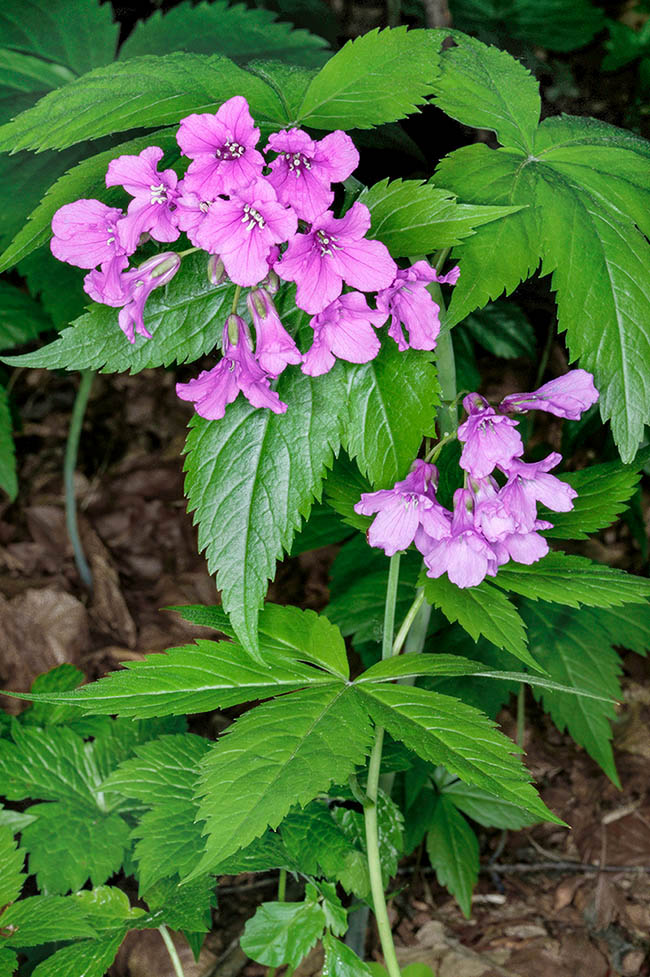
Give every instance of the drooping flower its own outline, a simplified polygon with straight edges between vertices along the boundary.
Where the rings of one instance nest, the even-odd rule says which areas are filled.
[[[544,557],[549,551],[548,541],[539,534],[538,530],[551,528],[552,524],[541,520],[536,520],[531,532],[513,532],[502,537],[492,544],[500,567],[511,559],[515,562],[527,565],[531,565]]]
[[[125,216],[119,208],[109,207],[98,200],[90,199],[80,199],[59,208],[53,216],[52,225],[53,236],[50,243],[52,254],[58,259],[81,268],[90,269],[110,262],[114,259],[126,254],[126,249],[117,234],[117,221]]]
[[[176,138],[183,154],[192,160],[183,181],[187,190],[197,193],[203,199],[214,199],[220,194],[228,194],[245,186],[261,177],[264,161],[260,152],[255,149],[261,132],[255,126],[246,99],[241,96],[234,96],[222,104],[216,113],[192,114],[182,119]]]
[[[393,284],[377,293],[377,307],[391,316],[388,332],[402,352],[410,347],[415,349],[434,350],[440,328],[439,313],[439,306],[433,299],[426,286],[432,282],[450,281],[454,273],[456,281],[459,273],[458,267],[454,268],[448,275],[440,277],[427,261],[421,260],[404,270],[398,270]],[[409,336],[408,343],[404,337],[403,326],[407,329]]]
[[[334,198],[331,183],[344,181],[359,164],[359,155],[350,137],[340,130],[334,131],[321,140],[315,141],[305,132],[296,128],[290,128],[270,135],[265,151],[273,151],[279,154],[270,164],[271,172],[267,178],[274,187],[281,202],[291,205],[299,218],[311,222],[327,210]]]
[[[330,210],[315,220],[310,232],[296,235],[289,243],[287,250],[274,268],[284,281],[295,281],[297,285],[296,305],[312,314],[319,313],[341,294],[343,281],[364,292],[387,288],[394,279],[397,268],[386,247],[378,241],[366,239],[365,235],[370,227],[370,211],[362,203],[356,202],[342,219],[335,218]]]
[[[437,471],[434,466],[418,459],[414,463],[410,473],[404,480],[396,482],[392,489],[362,494],[360,501],[354,506],[355,512],[365,515],[377,514],[368,531],[369,545],[383,549],[387,556],[391,556],[400,550],[406,549],[413,541],[420,527],[434,540],[449,533],[449,520],[445,510],[435,500],[434,490],[437,479]]]
[[[491,475],[480,479],[470,478],[470,487],[474,500],[474,525],[477,530],[488,542],[493,543],[517,531],[517,524],[500,495],[498,483]]]
[[[513,515],[519,532],[532,532],[537,518],[536,504],[538,501],[551,510],[562,512],[571,511],[577,493],[569,484],[547,473],[561,461],[561,454],[553,452],[540,462],[526,463],[514,457],[506,465],[499,465],[508,477],[506,485],[500,490],[500,495],[509,512]]]
[[[314,331],[314,340],[312,346],[305,355],[302,368],[303,372],[312,376],[319,376],[332,369],[336,357],[355,363],[369,362],[379,353],[380,343],[373,327],[381,326],[385,320],[385,313],[371,310],[364,295],[358,292],[351,292],[342,295],[312,319],[311,324]]]
[[[477,586],[488,575],[495,575],[497,571],[497,558],[492,546],[475,528],[473,511],[474,505],[471,491],[467,489],[458,489],[454,494],[454,508],[450,534],[432,543],[431,548],[423,554],[428,576],[436,579],[446,572],[450,580],[460,588]]]
[[[543,385],[533,392],[511,394],[504,398],[499,407],[503,412],[526,412],[533,409],[545,411],[566,419],[578,420],[584,412],[598,400],[599,394],[594,385],[592,375],[585,370],[575,369]]]
[[[176,200],[175,220],[179,230],[185,232],[191,243],[196,247],[201,247],[197,243],[196,236],[197,232],[202,225],[208,213],[212,201],[203,199],[197,194],[186,189],[183,182],[178,186],[180,193]]]
[[[255,358],[263,370],[272,377],[277,377],[290,364],[296,365],[302,362],[302,356],[292,337],[283,326],[271,297],[265,289],[257,288],[247,294],[247,304],[253,320],[256,338],[255,349]]]
[[[223,333],[223,357],[215,367],[208,371],[202,371],[198,377],[186,383],[176,384],[176,392],[180,399],[194,402],[197,413],[207,419],[219,419],[224,416],[226,406],[234,401],[241,391],[252,406],[259,408],[265,407],[276,413],[284,413],[287,408],[276,392],[270,389],[270,377],[256,361],[253,354],[250,333],[244,320],[236,315],[229,315]]]
[[[464,398],[463,405],[469,417],[458,429],[458,438],[464,445],[460,460],[460,466],[476,478],[482,478],[490,474],[497,465],[502,466],[508,464],[512,458],[519,457],[524,453],[523,441],[516,429],[518,422],[496,412],[481,395],[473,393]]]
[[[179,255],[173,252],[155,255],[137,268],[125,271],[114,280],[103,272],[91,271],[84,281],[84,289],[94,300],[115,307],[122,306],[118,318],[119,325],[129,341],[134,344],[136,333],[150,339],[151,335],[144,323],[143,316],[145,304],[152,291],[169,283],[179,269],[181,262]]]
[[[121,185],[134,198],[129,205],[126,216],[118,222],[117,227],[120,239],[127,253],[131,254],[136,250],[140,235],[148,231],[154,239],[161,242],[171,242],[176,240],[180,234],[175,218],[174,209],[177,192],[177,175],[171,168],[158,172],[157,166],[164,154],[161,148],[153,146],[145,149],[138,155],[123,155],[109,162],[106,178],[107,187]]]
[[[221,257],[231,280],[240,286],[253,286],[262,281],[269,273],[268,257],[274,245],[284,242],[296,233],[297,219],[293,211],[279,203],[274,190],[266,180],[260,179],[234,192],[229,200],[218,198],[211,206],[205,219],[195,233],[196,244],[211,253],[218,253]]]

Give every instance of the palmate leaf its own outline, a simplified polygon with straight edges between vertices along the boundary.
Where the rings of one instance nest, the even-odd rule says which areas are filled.
[[[4,931],[0,939],[0,946],[6,945],[19,948],[39,946],[56,941],[89,938],[97,936],[94,927],[88,922],[87,915],[80,900],[73,896],[48,896],[38,895],[22,899],[5,909],[0,915],[0,928]]]
[[[599,624],[606,630],[613,645],[618,646],[632,650],[641,655],[645,656],[650,648],[650,604],[636,605],[632,610],[616,608],[598,609],[597,614]]]
[[[241,3],[231,5],[223,0],[212,3],[201,2],[195,6],[184,3],[164,13],[157,11],[145,20],[139,22],[120,49],[119,60],[150,54],[164,54],[182,50],[205,54],[222,54],[241,64],[253,59],[275,59],[301,65],[320,65],[327,57],[327,43],[323,38],[304,30],[296,30],[290,24],[277,21],[275,12],[261,8],[250,8]]]
[[[151,911],[146,921],[149,927],[157,927],[164,923],[174,930],[184,930],[189,943],[191,934],[204,934],[212,927],[212,909],[216,904],[215,880],[213,876],[203,875],[188,883],[180,884],[180,876],[176,876],[161,880],[151,887],[143,896]]]
[[[468,785],[459,779],[443,788],[443,794],[461,811],[482,826],[513,830],[517,830],[535,823],[536,819],[518,806],[488,793],[473,785]]]
[[[23,883],[26,877],[22,870],[24,861],[24,851],[19,850],[11,828],[0,824],[0,906],[5,906],[15,901],[21,893]]]
[[[144,369],[176,362],[190,362],[211,351],[220,342],[225,318],[232,305],[234,286],[230,283],[215,287],[208,281],[204,255],[192,255],[184,260],[180,270],[168,285],[155,290],[148,300],[144,316],[145,324],[152,334],[151,340],[137,335],[135,344],[130,344],[117,324],[118,309],[95,303],[51,344],[31,353],[4,358],[5,362],[15,365],[76,370],[91,369],[106,373],[117,372],[137,373]]]
[[[441,764],[468,783],[480,786],[496,796],[509,800],[542,820],[556,820],[539,798],[529,782],[529,775],[520,760],[513,755],[519,749],[495,728],[495,724],[478,710],[448,696],[415,687],[369,683],[357,689],[374,722],[386,728],[393,738],[401,741],[421,758],[437,766]]]
[[[439,402],[439,388],[436,369],[430,362],[432,354],[413,350],[401,352],[392,340],[386,338],[377,357],[367,364],[346,364],[347,398],[349,417],[344,436],[343,445],[350,456],[356,459],[359,469],[371,482],[374,488],[392,486],[395,481],[406,476],[425,434],[434,431],[435,409]]]
[[[9,397],[6,388],[0,385],[0,489],[4,490],[12,501],[16,498],[18,491],[15,451],[13,436],[13,423],[9,403]]]
[[[371,727],[353,689],[337,683],[325,688],[309,689],[265,703],[248,712],[227,730],[202,763],[199,794],[201,799],[199,817],[206,821],[206,852],[194,875],[210,870],[225,858],[261,835],[267,827],[276,827],[295,803],[305,805],[333,783],[345,782],[357,763],[362,763],[371,746]]]
[[[553,523],[553,528],[544,531],[544,535],[551,538],[574,539],[586,539],[588,534],[611,525],[625,509],[640,480],[640,467],[636,465],[623,466],[617,462],[606,462],[575,472],[559,475],[560,479],[573,487],[578,493],[571,511],[563,513],[553,513],[540,507],[540,519],[547,519]]]
[[[81,974],[85,977],[104,977],[114,960],[124,937],[123,931],[97,940],[82,940],[58,950],[43,961],[32,971],[32,977],[77,977]]]
[[[470,917],[472,893],[478,880],[479,864],[479,849],[476,834],[448,796],[443,793],[437,798],[431,823],[426,838],[427,853],[440,885],[444,886],[454,895],[466,918]]]
[[[347,408],[342,373],[339,363],[327,376],[313,379],[297,371],[285,371],[278,384],[279,398],[289,406],[285,414],[277,415],[268,410],[256,410],[241,398],[227,408],[224,419],[210,422],[195,416],[190,423],[185,464],[187,504],[199,526],[199,548],[205,549],[210,572],[217,572],[217,585],[222,593],[223,605],[242,644],[249,649],[257,649],[257,614],[277,559],[289,549],[303,517],[307,519],[313,499],[320,497],[323,478],[339,447],[342,423]]]
[[[268,652],[255,659],[237,644],[198,639],[195,644],[145,656],[144,660],[126,662],[124,670],[112,672],[98,681],[73,691],[45,693],[32,697],[37,701],[79,706],[85,714],[146,718],[190,714],[227,707],[312,685],[319,686],[331,682],[331,676],[295,661],[291,662]],[[0,743],[0,764],[2,759],[2,743]]]
[[[283,821],[279,829],[284,845],[296,864],[301,866],[301,871],[315,877],[323,875],[340,883],[346,891],[356,894],[359,898],[368,899],[370,895],[367,861],[361,848],[356,846],[335,819],[329,805],[320,801],[313,801],[304,810],[291,812]]]
[[[603,12],[589,0],[578,0],[569,4],[564,0],[505,0],[449,0],[455,27],[461,30],[494,37],[500,44],[508,38],[516,38],[530,45],[539,46],[555,51],[570,51],[586,45],[604,26]]]

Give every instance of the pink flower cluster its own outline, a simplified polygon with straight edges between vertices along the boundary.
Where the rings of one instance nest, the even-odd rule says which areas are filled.
[[[176,389],[181,398],[193,401],[199,414],[210,419],[223,417],[226,406],[241,392],[254,405],[281,412],[287,409],[269,385],[289,365],[300,365],[303,372],[314,377],[330,371],[337,357],[357,364],[373,360],[381,346],[376,330],[390,318],[388,333],[400,348],[434,349],[439,329],[439,308],[426,288],[431,282],[456,283],[458,267],[442,277],[424,260],[400,271],[383,243],[368,238],[370,211],[357,200],[342,217],[334,217],[334,183],[344,181],[358,165],[359,155],[349,135],[338,130],[317,141],[297,127],[271,134],[262,154],[258,148],[260,136],[245,99],[237,95],[223,104],[216,113],[192,114],[182,120],[176,136],[181,152],[191,161],[182,179],[171,169],[158,170],[164,151],[150,146],[137,155],[123,155],[109,163],[106,186],[121,186],[133,197],[126,212],[94,200],[79,200],[59,208],[52,221],[52,252],[59,259],[90,270],[83,287],[95,301],[121,308],[118,324],[132,343],[136,333],[151,338],[142,315],[150,291],[169,282],[180,266],[181,255],[166,251],[129,270],[129,259],[143,241],[174,242],[183,231],[193,246],[212,256],[209,268],[214,285],[227,277],[238,286],[253,289],[246,298],[255,333],[234,313],[224,325],[223,358],[214,368]],[[272,298],[280,280],[296,285],[296,305],[312,317],[313,344],[303,356],[281,322]],[[369,303],[368,293],[376,293],[374,305]]]
[[[454,493],[452,513],[436,500],[438,474],[435,466],[417,458],[408,477],[396,483],[392,489],[363,494],[354,511],[364,515],[377,514],[368,531],[368,541],[390,556],[414,543],[423,556],[428,576],[436,578],[446,572],[450,580],[460,588],[477,586],[486,576],[495,576],[499,567],[510,561],[532,565],[548,552],[548,544],[538,531],[551,528],[553,524],[537,519],[537,502],[559,513],[572,510],[576,491],[550,473],[562,458],[554,452],[541,461],[529,464],[520,459],[525,450],[514,419],[506,415],[510,412],[524,412],[536,408],[564,418],[576,419],[599,398],[590,374],[578,368],[544,385],[534,392],[508,395],[495,410],[480,394],[469,394],[462,402],[468,416],[458,429],[458,439],[463,443],[460,464],[465,473],[465,486]],[[502,474],[501,485],[492,473],[496,470]]]

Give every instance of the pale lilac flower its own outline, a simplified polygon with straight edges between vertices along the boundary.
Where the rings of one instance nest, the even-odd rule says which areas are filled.
[[[127,215],[118,222],[117,227],[121,242],[129,254],[135,251],[142,233],[149,232],[154,239],[161,242],[171,242],[177,240],[179,233],[173,210],[177,194],[177,175],[171,168],[158,172],[157,166],[164,154],[161,148],[153,146],[145,149],[138,155],[122,155],[109,163],[106,179],[107,187],[120,185],[135,198],[129,204]]]
[[[517,523],[505,504],[500,494],[498,483],[491,475],[480,479],[470,479],[470,486],[475,503],[474,508],[474,525],[477,530],[488,542],[493,543],[517,531]]]
[[[253,320],[256,338],[255,349],[255,358],[263,370],[272,377],[277,377],[290,364],[296,365],[302,362],[302,356],[293,339],[282,324],[270,295],[265,289],[257,288],[247,294],[247,304]]]
[[[444,275],[438,275],[436,281],[437,279],[438,284],[447,284],[452,286],[456,284],[460,276],[460,267],[457,265]]]
[[[90,199],[80,199],[59,208],[54,215],[52,221],[53,237],[50,244],[52,253],[57,259],[85,269],[95,268],[125,254],[127,250],[117,236],[117,220],[125,216],[119,208],[109,207],[98,200]]]
[[[497,465],[504,466],[514,457],[520,457],[524,451],[523,441],[516,429],[518,422],[496,412],[483,397],[477,394],[470,394],[464,398],[463,405],[469,417],[458,429],[458,439],[464,443],[459,465],[477,479],[490,474]]]
[[[344,181],[359,164],[359,155],[350,137],[340,130],[334,131],[321,140],[315,141],[305,132],[296,128],[292,128],[270,135],[265,151],[275,151],[279,156],[270,164],[271,172],[267,178],[274,187],[281,202],[292,206],[299,218],[311,222],[327,210],[335,197],[330,183]]]
[[[533,531],[537,516],[536,505],[538,501],[551,510],[562,512],[571,511],[577,493],[571,486],[552,475],[547,473],[561,461],[560,453],[552,453],[539,462],[529,463],[513,458],[506,464],[500,466],[508,477],[507,484],[500,490],[500,495],[509,512],[513,515],[519,532],[529,532]]]
[[[196,247],[201,247],[197,244],[196,235],[206,217],[211,205],[211,201],[202,199],[198,194],[186,189],[184,183],[178,184],[179,195],[176,200],[175,220],[179,230],[185,232],[190,242]]]
[[[275,267],[278,274],[284,281],[295,281],[297,285],[296,304],[311,314],[319,313],[341,294],[343,281],[362,291],[372,291],[388,287],[395,277],[397,267],[382,243],[364,238],[370,226],[370,211],[361,203],[357,201],[341,219],[335,219],[331,211],[327,211],[314,222],[311,231],[293,237],[285,253]]]
[[[367,363],[379,353],[380,343],[373,327],[381,326],[385,320],[385,313],[371,310],[364,295],[358,292],[352,292],[342,295],[311,320],[311,325],[314,331],[314,341],[304,358],[302,371],[311,376],[319,376],[331,370],[335,362],[335,357],[354,363]]]
[[[296,215],[277,201],[275,192],[267,180],[261,179],[234,192],[229,200],[218,198],[211,206],[204,220],[195,235],[198,246],[211,253],[218,253],[221,257],[231,280],[240,286],[253,286],[262,281],[269,273],[268,257],[274,245],[284,242],[295,234],[297,226]]]
[[[497,575],[497,559],[493,548],[475,528],[473,511],[474,505],[471,492],[467,489],[458,489],[454,494],[454,509],[450,535],[433,542],[431,548],[423,553],[428,577],[437,578],[447,572],[450,581],[460,588],[477,586],[488,575]]]
[[[214,199],[220,194],[228,194],[260,178],[264,164],[263,156],[255,149],[261,132],[255,126],[246,99],[241,96],[234,96],[225,102],[215,114],[192,114],[182,119],[176,138],[183,154],[192,160],[184,179],[186,189],[196,193],[203,199]]]
[[[402,352],[410,347],[416,349],[431,350],[435,348],[440,328],[439,314],[440,310],[426,286],[432,282],[450,281],[455,274],[454,283],[460,271],[457,266],[448,275],[440,277],[427,261],[421,260],[404,270],[398,270],[394,281],[389,287],[378,292],[377,297],[377,307],[391,316],[391,321],[388,332]],[[409,341],[405,340],[402,326],[406,328],[409,334]]]
[[[517,393],[509,395],[498,405],[503,412],[525,412],[533,409],[545,411],[566,419],[578,420],[582,414],[598,400],[599,395],[594,385],[592,375],[585,370],[575,369],[543,385],[534,392],[526,393]]]
[[[115,307],[122,306],[118,318],[119,325],[131,344],[135,342],[135,333],[151,339],[151,334],[144,324],[143,315],[145,304],[152,291],[169,283],[180,267],[181,260],[177,253],[170,252],[157,255],[147,260],[137,268],[122,273],[117,281],[112,281],[101,272],[91,271],[84,281],[84,288],[94,300]]]
[[[515,562],[527,565],[531,565],[545,556],[549,551],[549,547],[545,538],[541,536],[537,530],[551,528],[551,524],[545,521],[537,520],[530,532],[513,532],[502,537],[493,544],[499,566],[503,565],[511,559]]]
[[[270,389],[270,377],[254,359],[251,338],[247,325],[239,316],[231,315],[226,321],[223,334],[223,357],[215,367],[208,371],[202,371],[198,377],[186,383],[176,384],[176,392],[180,399],[194,402],[197,414],[209,420],[221,419],[224,415],[226,406],[234,401],[241,391],[253,407],[268,408],[275,413],[284,413],[287,408],[276,392]]]
[[[449,521],[445,510],[435,500],[434,490],[437,479],[437,471],[434,466],[418,459],[414,462],[411,472],[404,480],[396,482],[392,489],[362,494],[360,501],[354,506],[355,512],[365,515],[377,514],[368,531],[369,545],[384,549],[387,556],[391,556],[400,550],[404,550],[412,543],[419,528],[423,528],[430,537],[436,539],[449,532]]]

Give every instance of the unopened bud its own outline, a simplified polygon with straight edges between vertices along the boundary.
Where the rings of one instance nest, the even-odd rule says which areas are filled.
[[[218,286],[226,279],[226,273],[224,263],[219,255],[211,255],[208,260],[207,267],[207,275],[209,280],[214,286]]]
[[[155,281],[157,287],[165,285],[173,278],[180,267],[181,263],[181,259],[177,253],[173,252],[169,252],[154,256],[139,266],[139,273]]]
[[[252,314],[255,316],[255,312],[261,318],[266,318],[268,314],[268,309],[266,301],[266,296],[263,290],[259,289],[254,289],[247,295],[247,303]]]
[[[226,321],[226,326],[228,341],[231,346],[235,346],[239,343],[240,327],[245,326],[245,324],[241,317],[235,314],[230,314]]]
[[[263,284],[267,291],[272,295],[277,293],[280,283],[280,279],[275,270],[271,269],[268,274]]]

